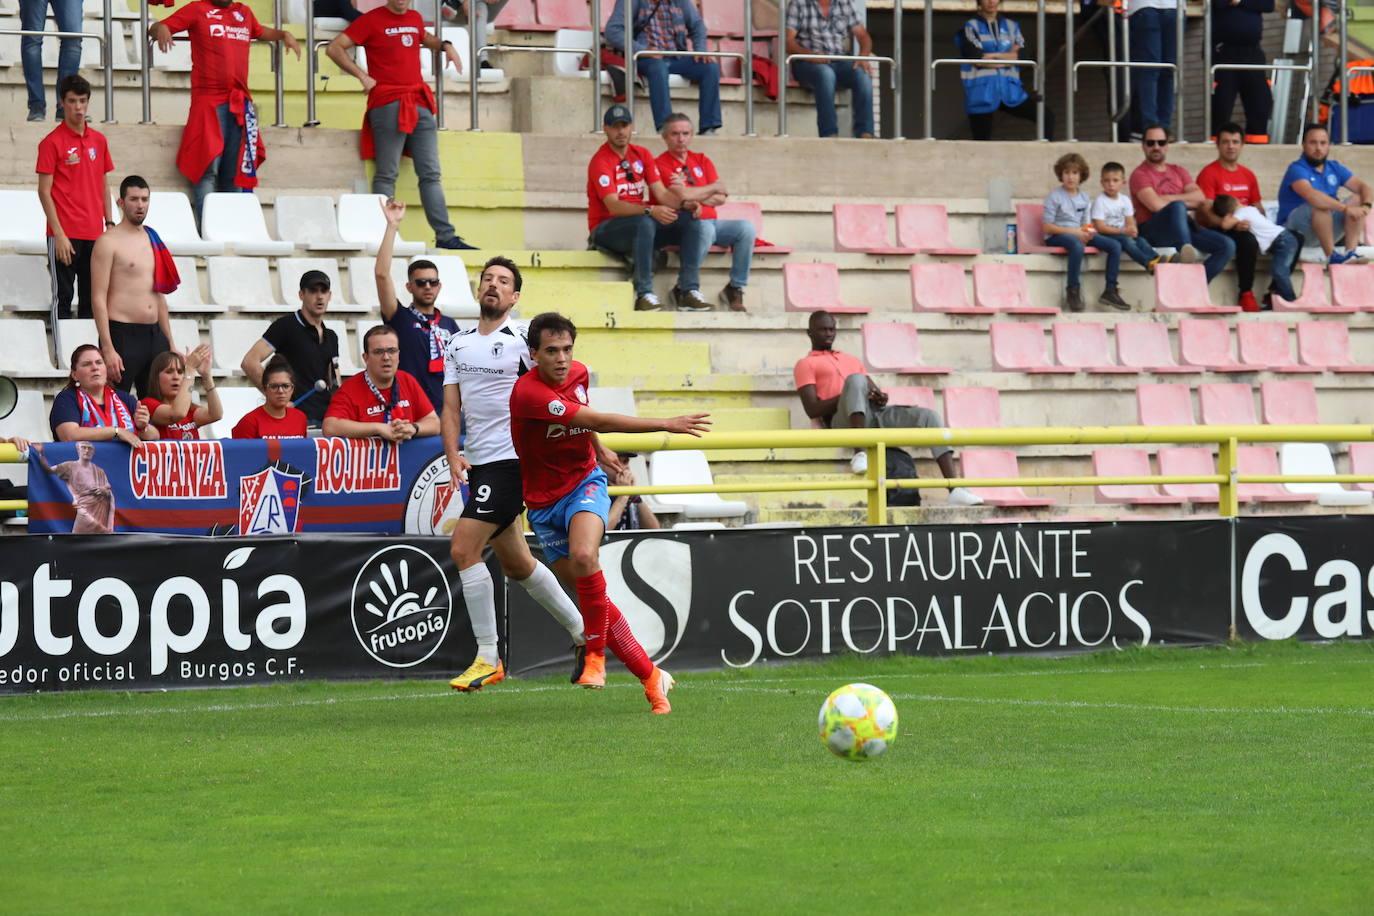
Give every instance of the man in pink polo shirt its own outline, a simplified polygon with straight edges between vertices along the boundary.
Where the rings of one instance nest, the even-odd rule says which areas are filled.
[[[861,362],[855,356],[833,349],[837,323],[831,313],[820,309],[810,315],[807,332],[813,349],[794,366],[794,380],[805,414],[825,427],[833,426],[838,414],[842,425],[851,428],[943,428],[944,422],[936,411],[925,407],[889,405],[886,393],[867,376]],[[952,448],[931,446],[932,453],[945,479],[956,478]],[[968,506],[983,503],[981,498],[961,487],[951,489],[948,498],[952,505]],[[851,468],[855,474],[867,473],[867,453],[858,449],[851,461]]]

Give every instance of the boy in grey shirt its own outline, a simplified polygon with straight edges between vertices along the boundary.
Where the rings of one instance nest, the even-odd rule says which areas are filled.
[[[1085,251],[1089,244],[1107,255],[1106,288],[1097,302],[1122,310],[1129,310],[1130,306],[1118,293],[1118,276],[1121,254],[1121,244],[1117,239],[1096,233],[1090,217],[1090,198],[1079,186],[1089,177],[1089,165],[1079,153],[1068,153],[1054,163],[1054,171],[1061,184],[1044,199],[1043,226],[1046,244],[1066,248],[1068,259],[1066,290],[1066,305],[1069,311],[1080,312],[1085,309],[1080,286],[1080,269]]]

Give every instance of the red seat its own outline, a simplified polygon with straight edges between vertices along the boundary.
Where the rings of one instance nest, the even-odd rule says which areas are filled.
[[[902,385],[883,389],[888,398],[888,406],[917,406],[935,410],[936,401],[933,389],[927,386]]]
[[[1051,329],[1054,342],[1056,362],[1062,366],[1078,368],[1093,373],[1139,373],[1139,368],[1112,365],[1105,326],[1098,322],[1072,322],[1062,321],[1053,323]]]
[[[1002,371],[1019,371],[1034,374],[1075,373],[1078,369],[1053,365],[1046,351],[1043,330],[1039,324],[1019,322],[994,322],[989,325],[993,368]]]
[[[1329,266],[1331,281],[1332,299],[1335,306],[1342,309],[1368,311],[1374,310],[1374,264],[1338,264]]]
[[[918,332],[914,325],[901,322],[864,322],[862,328],[864,360],[870,371],[933,375],[950,373],[952,368],[925,366],[922,358]]]
[[[1313,502],[1317,498],[1315,494],[1290,492],[1281,483],[1240,483],[1237,487],[1237,498],[1243,502],[1280,503]],[[1261,445],[1245,445],[1237,447],[1237,470],[1240,475],[1276,475],[1281,474],[1277,451],[1274,447]]]
[[[1157,454],[1160,476],[1213,475],[1217,473],[1217,465],[1209,448],[1194,447],[1172,447],[1159,449]],[[1191,503],[1207,503],[1214,504],[1219,502],[1219,489],[1216,483],[1164,483],[1159,487],[1167,495],[1180,497]]]
[[[1266,424],[1283,425],[1317,425],[1320,421],[1314,382],[1308,380],[1265,381],[1260,386],[1262,422]]]
[[[833,207],[834,246],[836,251],[859,252],[877,255],[896,255],[915,254],[914,249],[893,246],[888,232],[886,208],[881,204],[855,204],[835,203]]]
[[[1258,423],[1255,412],[1253,388],[1245,383],[1204,383],[1199,386],[1200,415],[1202,424],[1212,426],[1254,425]]]
[[[1009,449],[966,449],[961,452],[962,475],[967,478],[1012,479],[1020,477],[1015,453]],[[1019,485],[994,487],[970,486],[969,490],[983,499],[985,503],[992,506],[1015,507],[1042,507],[1054,505],[1055,499],[1029,497]]]
[[[840,297],[838,267],[834,264],[789,262],[783,266],[784,306],[786,311],[809,313],[818,310],[849,314],[866,314],[871,310],[863,306],[850,306],[843,304]]]
[[[1350,473],[1374,476],[1374,442],[1349,443],[1348,449],[1350,464]],[[1353,487],[1363,490],[1374,491],[1374,482],[1356,482]]]
[[[728,201],[717,208],[717,220],[740,220],[749,222],[754,226],[756,236],[755,253],[766,253],[787,254],[793,251],[791,247],[769,244],[758,244],[763,238],[763,221],[760,204],[750,202]]]
[[[1344,321],[1305,321],[1296,323],[1298,359],[1301,364],[1339,373],[1360,372],[1374,372],[1374,366],[1354,364],[1350,354],[1348,330]]]
[[[539,25],[535,8],[534,0],[509,0],[501,12],[491,23],[493,27],[521,31],[543,31],[548,29]],[[590,20],[588,15],[576,28],[586,29],[590,28]]]
[[[1160,384],[1142,384],[1137,387],[1137,411],[1138,421],[1141,426],[1159,427],[1164,426],[1186,426],[1195,425],[1190,389],[1187,385],[1174,383]]]
[[[1211,303],[1203,264],[1162,264],[1157,265],[1154,276],[1157,312],[1185,312],[1197,314],[1226,314],[1240,312],[1239,307],[1218,307]]]
[[[1118,363],[1123,366],[1138,368],[1158,374],[1198,374],[1200,370],[1187,366],[1180,366],[1176,363],[1171,349],[1167,324],[1150,320],[1134,320],[1130,321],[1120,321],[1115,324],[1115,334],[1117,345]]]
[[[708,34],[715,36],[744,37],[744,4],[738,0],[700,0],[699,7],[708,29]],[[755,29],[751,32],[754,38],[769,38],[777,36],[777,30],[767,30]]]
[[[1094,449],[1092,457],[1094,477],[1130,477],[1151,476],[1149,453],[1143,449],[1125,448]],[[1123,503],[1133,505],[1166,504],[1176,505],[1184,503],[1183,497],[1164,495],[1154,484],[1100,484],[1094,487],[1095,503]]]
[[[535,0],[537,20],[542,29],[553,30],[561,28],[584,29],[589,28],[591,23],[589,4],[584,0]]]
[[[1236,327],[1240,362],[1247,365],[1267,366],[1270,371],[1281,373],[1319,373],[1320,369],[1298,365],[1294,360],[1289,339],[1289,327],[1285,322],[1263,321],[1247,321],[1238,323]]]
[[[943,390],[944,420],[950,428],[999,428],[1002,424],[1000,413],[1000,390],[994,387],[972,386],[950,386]]]
[[[1067,250],[1059,246],[1050,246],[1046,244],[1043,229],[1043,203],[1024,203],[1016,205],[1017,233],[1017,249],[1019,254],[1066,254]],[[1084,249],[1086,254],[1099,253],[1097,249],[1089,246]]]
[[[896,204],[895,211],[897,245],[927,254],[953,256],[975,256],[981,253],[978,249],[953,247],[950,238],[947,211],[942,204]]]
[[[1319,313],[1341,312],[1345,313],[1354,312],[1356,308],[1343,308],[1333,306],[1327,289],[1327,279],[1323,264],[1302,263],[1301,267],[1303,279],[1302,290],[1297,300],[1290,302],[1277,296],[1272,296],[1272,307],[1274,311],[1301,311]]]
[[[988,313],[988,309],[974,307],[969,301],[965,285],[965,270],[959,263],[913,263],[909,268],[913,310],[943,312],[957,314],[973,314]]]
[[[1208,369],[1215,372],[1250,372],[1263,370],[1266,366],[1247,366],[1237,361],[1231,354],[1229,325],[1223,321],[1204,319],[1180,319],[1178,326],[1179,351],[1181,364]]]
[[[1019,263],[989,263],[973,264],[973,281],[974,305],[980,308],[1014,314],[1059,314],[1058,306],[1034,306],[1030,299],[1028,284],[1024,265]]]

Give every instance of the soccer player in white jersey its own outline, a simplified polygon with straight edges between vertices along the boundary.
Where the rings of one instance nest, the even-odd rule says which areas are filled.
[[[520,296],[522,280],[517,264],[499,255],[485,263],[478,283],[480,314],[478,326],[454,335],[444,354],[444,409],[441,415],[441,433],[451,473],[469,485],[469,497],[451,539],[451,554],[460,577],[464,599],[477,645],[476,657],[468,669],[450,681],[450,686],[461,691],[479,690],[505,679],[505,669],[498,653],[494,582],[483,560],[484,547],[490,544],[506,576],[517,582],[569,632],[575,646],[586,644],[581,615],[550,570],[533,559],[517,520],[523,512],[522,481],[510,430],[510,392],[517,378],[532,367],[525,324],[508,315]],[[464,451],[459,449],[460,412],[467,429]]]

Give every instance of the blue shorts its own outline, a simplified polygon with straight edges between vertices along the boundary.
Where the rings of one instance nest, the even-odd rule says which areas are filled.
[[[598,467],[555,504],[539,509],[530,508],[527,512],[527,517],[542,546],[547,563],[570,556],[568,534],[573,516],[581,512],[591,512],[599,516],[605,526],[608,520],[610,501],[607,477],[603,471]]]

